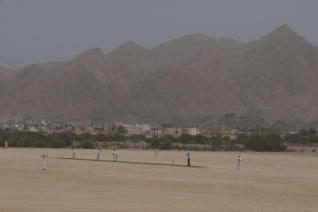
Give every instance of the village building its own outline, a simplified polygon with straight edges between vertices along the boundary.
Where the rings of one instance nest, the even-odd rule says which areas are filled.
[[[207,137],[216,137],[220,136],[223,137],[227,137],[231,139],[232,140],[237,138],[239,133],[240,132],[236,129],[221,127],[212,127],[210,128],[204,128],[200,134]]]

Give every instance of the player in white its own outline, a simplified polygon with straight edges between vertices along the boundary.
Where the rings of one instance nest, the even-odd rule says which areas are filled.
[[[72,152],[72,158],[75,159],[76,155],[76,151],[75,147],[73,147]]]
[[[113,156],[113,161],[116,162],[118,158],[118,151],[115,149],[113,149],[113,154],[112,152]]]
[[[42,170],[46,170],[46,166],[48,158],[48,155],[45,153],[41,155],[42,169]]]
[[[240,168],[242,157],[240,154],[238,157],[236,170],[240,170]]]
[[[97,154],[97,158],[95,159],[99,161],[100,159],[101,161],[101,149],[102,148],[98,147],[96,152]]]

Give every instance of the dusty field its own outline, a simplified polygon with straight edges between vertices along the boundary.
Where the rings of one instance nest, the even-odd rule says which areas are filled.
[[[295,212],[318,212],[318,154],[274,153],[243,153],[242,167],[240,171],[235,170],[236,153],[206,152],[192,152],[193,164],[207,166],[202,168],[173,167],[88,161],[64,160],[49,158],[47,171],[42,171],[40,165],[40,156],[43,151],[47,152],[50,156],[71,157],[71,150],[61,149],[12,149],[0,149],[0,212],[30,211],[86,211],[110,211],[149,212],[176,211],[185,212],[199,211],[260,212],[266,211],[271,212]],[[154,157],[154,151],[120,151],[119,159],[137,161],[164,162],[171,163],[172,159],[177,163],[185,163],[185,152],[167,151],[159,151],[158,157]],[[78,157],[85,158],[95,158],[95,150],[79,150]],[[111,151],[103,151],[101,159],[111,159]]]

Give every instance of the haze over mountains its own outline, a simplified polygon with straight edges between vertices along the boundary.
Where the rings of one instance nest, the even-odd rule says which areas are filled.
[[[306,121],[318,120],[318,48],[312,45],[286,25],[282,25],[277,29],[256,41],[245,43],[229,38],[215,38],[200,34],[194,34],[175,39],[151,49],[147,49],[134,42],[130,41],[106,54],[99,49],[88,50],[72,60],[64,62],[50,62],[43,64],[33,64],[14,72],[0,66],[0,114],[1,120],[15,119],[49,119],[57,121],[106,121],[115,120],[159,123],[200,121],[205,122],[230,112],[262,117],[269,121],[301,119]]]

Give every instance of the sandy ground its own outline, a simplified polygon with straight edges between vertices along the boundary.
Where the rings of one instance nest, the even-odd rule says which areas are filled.
[[[153,212],[172,211],[189,212],[196,211],[209,212],[214,211],[267,212],[318,212],[318,153],[307,154],[293,153],[243,153],[242,167],[240,171],[235,171],[235,164],[238,153],[224,152],[192,152],[193,164],[206,166],[202,168],[174,167],[90,161],[65,160],[49,158],[47,171],[41,171],[40,154],[46,152],[52,157],[71,157],[71,150],[65,149],[9,149],[0,149],[0,212],[7,211],[25,211],[29,212],[42,211],[86,211],[108,211]],[[160,151],[156,158],[153,151],[127,151],[121,150],[119,154],[119,159],[124,160],[157,162],[174,163],[185,163],[185,153],[174,151]],[[78,150],[78,157],[85,158],[96,158],[95,150]],[[111,159],[111,151],[103,151],[101,159]]]

